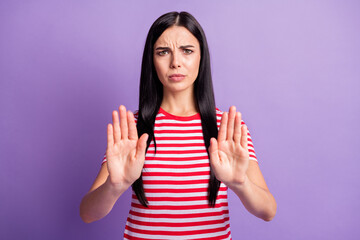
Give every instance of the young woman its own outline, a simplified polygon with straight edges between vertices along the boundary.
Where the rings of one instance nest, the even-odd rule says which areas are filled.
[[[231,239],[227,195],[228,188],[235,192],[247,210],[256,216],[269,222],[276,214],[276,203],[265,182],[258,165],[250,134],[240,114],[233,105],[228,112],[222,112],[215,105],[210,66],[209,51],[205,35],[200,25],[192,15],[186,12],[170,12],[159,17],[150,28],[144,50],[140,81],[139,108],[134,114],[121,105],[118,112],[113,110],[112,116],[113,124],[107,124],[107,147],[100,171],[90,190],[83,198],[80,208],[80,215],[84,222],[88,223],[101,219],[109,213],[119,197],[131,186],[133,190],[131,209],[128,216],[124,235],[124,239]]]

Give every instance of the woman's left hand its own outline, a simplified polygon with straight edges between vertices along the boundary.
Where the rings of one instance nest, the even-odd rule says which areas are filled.
[[[231,106],[228,113],[224,111],[221,121],[217,140],[211,137],[209,150],[211,167],[215,174],[216,178],[227,186],[240,185],[244,183],[247,177],[246,172],[248,168],[249,160],[247,127],[245,124],[241,125],[241,113],[236,111],[236,106]]]

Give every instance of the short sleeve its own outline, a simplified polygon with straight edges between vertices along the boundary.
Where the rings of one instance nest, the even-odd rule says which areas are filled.
[[[137,110],[133,113],[134,115],[135,124],[137,124],[138,114],[138,110]],[[102,160],[101,165],[102,165],[107,161],[106,156],[106,151],[105,153]]]
[[[256,156],[254,147],[250,133],[249,128],[247,133],[248,137],[248,143],[249,159],[252,160],[256,161],[258,163],[257,157]],[[223,112],[217,108],[216,109],[217,125],[219,131],[222,116]],[[242,118],[241,125],[245,124],[245,123]]]

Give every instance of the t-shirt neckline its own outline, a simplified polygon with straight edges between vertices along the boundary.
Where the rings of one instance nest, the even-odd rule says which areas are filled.
[[[196,119],[200,118],[200,113],[197,113],[193,115],[187,116],[179,116],[171,114],[167,112],[161,107],[160,106],[159,112],[160,112],[166,116],[173,119],[182,120],[189,120]]]

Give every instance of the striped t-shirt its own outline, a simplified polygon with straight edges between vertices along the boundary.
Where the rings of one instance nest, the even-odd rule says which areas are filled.
[[[203,137],[200,114],[189,116],[175,116],[160,108],[155,120],[154,131],[157,147],[157,152],[155,153],[154,143],[152,140],[146,154],[142,175],[145,195],[148,201],[148,208],[142,206],[133,191],[131,206],[125,228],[124,239],[135,239],[139,240],[154,239],[195,239],[200,240],[231,239],[227,193],[227,185],[221,183],[214,209],[208,205],[208,187],[210,176],[210,164]],[[248,145],[250,160],[257,160],[249,131],[248,132]],[[219,130],[221,118],[223,112],[216,108],[217,124]],[[138,112],[133,113],[137,123]],[[105,153],[102,164],[107,160]]]

